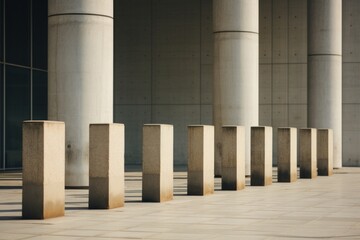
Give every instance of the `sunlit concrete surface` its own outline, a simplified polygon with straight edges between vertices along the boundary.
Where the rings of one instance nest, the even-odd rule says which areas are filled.
[[[66,209],[65,216],[48,220],[21,220],[21,175],[17,173],[0,173],[0,239],[119,239],[328,239],[360,239],[360,168],[346,168],[339,170],[335,170],[332,177],[319,177],[315,179],[301,179],[293,183],[275,183],[267,187],[250,187],[248,177],[245,190],[239,191],[220,191],[220,178],[215,179],[215,194],[206,196],[186,196],[186,172],[178,172],[174,173],[174,201],[162,203],[141,203],[141,172],[126,172],[126,200],[125,207],[111,210],[88,210],[88,189],[66,190]],[[274,171],[273,180],[278,179]]]

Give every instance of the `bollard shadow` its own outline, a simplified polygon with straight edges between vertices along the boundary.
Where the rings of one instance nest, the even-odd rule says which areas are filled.
[[[22,189],[22,186],[0,186],[0,190],[9,190]]]
[[[0,201],[0,205],[20,205],[23,203],[21,202],[5,202],[1,203]]]
[[[21,181],[21,178],[0,178],[0,181]]]
[[[128,204],[135,203],[141,203],[144,201],[140,200],[136,199],[138,200],[126,200],[125,203],[130,203]],[[129,198],[128,196],[127,198]],[[137,196],[136,198],[138,198]],[[144,203],[146,203],[145,201]]]
[[[65,210],[87,210],[88,208],[88,201],[82,201],[80,202],[66,202],[65,205]]]
[[[85,194],[70,194],[66,195],[69,197],[76,198],[88,198],[89,193],[88,195],[88,193],[83,193]]]
[[[0,216],[0,221],[4,221],[19,220],[25,220],[21,217],[23,216]]]
[[[186,193],[175,193],[172,195],[177,196],[190,196]]]
[[[21,208],[19,209],[1,209],[0,212],[0,221],[18,220],[22,219],[22,217],[20,216],[10,216],[4,215],[2,214],[13,213],[20,213],[21,216],[22,209]]]
[[[88,206],[84,206],[80,207],[81,206],[77,207],[65,207],[65,210],[88,210],[89,209]]]
[[[135,179],[126,179],[125,182],[141,182],[141,178],[137,179],[133,178]]]
[[[21,209],[2,209],[4,210],[0,210],[0,214],[3,213],[8,213],[11,212],[9,213],[14,212],[21,212]]]

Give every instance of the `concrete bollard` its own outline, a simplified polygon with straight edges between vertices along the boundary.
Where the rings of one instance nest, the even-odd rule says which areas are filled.
[[[321,176],[331,176],[333,173],[333,150],[334,146],[333,141],[333,130],[331,129],[318,129],[317,134],[317,159],[318,175]]]
[[[222,144],[223,148],[222,169],[222,190],[239,190],[244,189],[245,185],[245,128],[242,126],[222,126]]]
[[[277,153],[278,159],[277,163],[278,167],[278,182],[293,182],[297,180],[297,128],[278,128],[278,149]]]
[[[110,209],[124,206],[124,124],[90,124],[89,140],[89,209]]]
[[[193,126],[188,126],[188,184],[187,182],[188,195],[203,195],[212,194],[214,191],[214,126],[204,125],[197,125]]]
[[[317,175],[317,130],[314,128],[308,128],[304,129],[300,129],[299,134],[299,154],[300,160],[299,158],[300,164],[300,178],[315,178]]]
[[[161,202],[168,201],[173,199],[173,126],[163,124],[159,125],[155,124],[147,124],[143,126],[143,170],[142,193],[142,200],[145,202]]]
[[[273,133],[272,131],[272,127],[262,127],[251,127],[251,186],[264,186],[272,184],[272,147],[273,149],[272,138]]]
[[[43,219],[64,216],[65,204],[65,126],[64,122],[46,121],[25,121],[23,124],[23,176],[22,207],[22,217],[26,219]]]

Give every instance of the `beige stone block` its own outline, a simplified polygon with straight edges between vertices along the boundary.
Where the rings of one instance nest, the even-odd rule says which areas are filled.
[[[297,128],[278,128],[278,149],[277,153],[278,159],[277,163],[278,167],[278,182],[293,182],[297,180]]]
[[[239,190],[244,189],[245,185],[245,127],[241,126],[222,126],[222,144],[223,148],[222,169],[222,190]]]
[[[329,176],[333,175],[333,151],[334,147],[333,138],[333,130],[331,129],[318,129],[317,134],[317,161],[318,175],[321,176]]]
[[[23,124],[23,175],[22,210],[22,217],[26,219],[44,219],[62,216],[64,215],[65,203],[65,126],[64,122],[46,121],[25,121]]]
[[[110,209],[124,206],[124,124],[90,124],[89,166],[89,209]]]
[[[188,126],[188,182],[187,186],[188,190],[188,195],[203,195],[212,194],[214,191],[214,126],[206,125],[196,125],[194,126]]]
[[[143,126],[143,170],[142,193],[142,200],[145,202],[161,202],[168,201],[173,199],[173,126],[164,124],[147,124]]]
[[[266,127],[261,126],[257,127],[251,127],[251,186],[264,186],[272,184],[272,165],[273,145],[272,140],[273,136],[272,127]]]
[[[304,129],[300,129],[299,132],[299,150],[300,174],[300,178],[315,178],[317,175],[317,130],[314,128],[308,128]]]

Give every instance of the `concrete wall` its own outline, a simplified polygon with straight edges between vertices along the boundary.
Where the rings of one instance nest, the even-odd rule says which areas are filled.
[[[114,121],[125,123],[126,129],[126,164],[141,164],[141,131],[143,123],[168,123],[174,125],[175,165],[185,165],[187,161],[187,125],[194,124],[212,124],[212,69],[213,53],[212,26],[212,1],[206,0],[116,0],[115,5],[115,68]]]
[[[277,148],[277,127],[295,127],[299,128],[307,126],[307,0],[260,0],[260,57],[259,76],[260,94],[259,105],[260,103],[259,125],[274,126],[274,163],[278,162],[276,155]]]
[[[360,0],[343,0],[343,165],[348,166],[360,166],[360,150],[359,146],[360,140],[360,47],[359,43],[360,41]]]
[[[186,126],[190,124],[212,124],[212,72],[213,50],[212,27],[212,0],[116,0],[115,5],[115,66],[114,121],[126,123],[126,164],[141,164],[141,131],[143,123],[165,123],[174,124],[175,164],[184,166],[187,157],[186,140]],[[260,109],[259,124],[276,127],[298,127],[307,127],[307,0],[260,0],[260,6],[260,100]],[[358,145],[360,141],[360,50],[358,43],[360,39],[360,0],[343,0],[343,162],[344,166],[360,166],[360,149]],[[274,144],[277,136],[274,130]],[[274,159],[275,164],[277,159],[275,152]]]

